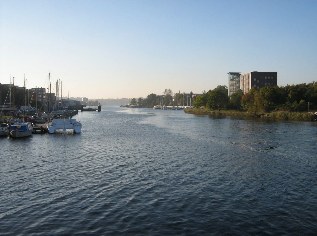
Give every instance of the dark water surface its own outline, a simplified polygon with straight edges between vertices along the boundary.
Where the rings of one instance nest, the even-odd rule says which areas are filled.
[[[317,123],[270,123],[253,121],[226,119],[214,119],[186,114],[182,111],[164,111],[160,110],[105,108],[101,113],[93,112],[80,113],[75,117],[83,123],[82,135],[34,135],[29,139],[15,140],[4,138],[0,139],[0,235],[67,235],[71,234],[112,235],[122,234],[153,235],[256,234],[317,234]]]

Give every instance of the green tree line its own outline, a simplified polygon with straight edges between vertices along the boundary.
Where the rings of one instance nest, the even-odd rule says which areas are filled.
[[[149,94],[146,98],[135,98],[131,99],[130,104],[130,105],[140,107],[148,108],[152,108],[156,105],[169,106],[177,106],[188,105],[188,97],[192,98],[193,93],[188,94],[180,93],[180,92],[173,94],[173,91],[170,89],[165,89],[163,93],[163,95],[157,95],[153,93]]]
[[[258,113],[260,112],[285,111],[299,112],[304,111],[317,110],[317,83],[313,82],[308,84],[304,83],[295,85],[289,85],[280,87],[276,86],[272,87],[265,87],[258,89],[251,89],[246,95],[240,90],[229,97],[228,94],[228,90],[226,86],[219,86],[214,89],[197,96],[194,100],[193,107],[205,107],[212,110],[221,109],[228,109],[246,111]]]

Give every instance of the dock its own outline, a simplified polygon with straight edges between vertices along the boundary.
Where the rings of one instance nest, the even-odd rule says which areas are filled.
[[[90,105],[90,107],[86,107],[82,106],[81,111],[81,112],[88,111],[96,111],[101,112],[101,107],[100,103],[97,107],[95,106],[91,107]]]

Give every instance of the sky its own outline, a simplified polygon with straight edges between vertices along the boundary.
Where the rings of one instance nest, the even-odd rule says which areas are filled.
[[[152,93],[159,95],[166,89],[170,89],[174,92],[188,92],[199,93],[213,89],[219,85],[228,85],[227,72],[274,71],[278,72],[278,86],[290,84],[308,83],[316,81],[317,55],[317,0],[150,0],[0,0],[0,83],[6,84],[10,83],[10,78],[15,77],[15,85],[23,86],[25,75],[27,88],[40,87],[48,88],[50,72],[52,85],[59,79],[63,84],[63,96],[67,93],[73,97],[87,97],[91,99],[104,98],[131,98],[145,97]]]

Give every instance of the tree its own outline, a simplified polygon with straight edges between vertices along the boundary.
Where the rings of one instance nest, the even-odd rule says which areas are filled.
[[[171,89],[165,89],[163,93],[165,96],[168,95],[174,96],[173,95],[173,93]]]
[[[175,105],[179,106],[183,105],[184,101],[184,94],[179,92],[180,93],[177,93],[174,95]]]
[[[219,85],[218,87],[213,90],[209,90],[207,93],[207,107],[211,109],[223,109],[227,108],[229,99],[228,96],[228,90],[226,86],[221,86]]]
[[[264,110],[268,112],[278,108],[279,104],[284,103],[283,101],[284,101],[281,91],[277,86],[273,87],[264,87],[260,89],[260,93],[263,105]]]
[[[164,96],[163,101],[163,105],[168,106],[173,105],[173,99],[172,95],[168,94]]]
[[[130,104],[131,105],[136,106],[137,104],[137,102],[135,98],[132,98]]]
[[[193,102],[193,106],[197,108],[202,107],[206,107],[207,101],[207,95],[205,92],[201,95],[196,96]]]
[[[229,107],[232,109],[240,110],[242,107],[241,103],[242,101],[243,94],[242,90],[239,89],[237,92],[233,93],[230,97],[229,103]]]
[[[144,102],[143,98],[139,97],[141,98],[138,98],[138,100],[137,104],[139,107],[143,107],[144,106]]]
[[[165,89],[163,93],[164,94],[163,99],[163,105],[167,106],[172,105],[173,105],[173,93],[171,89]]]
[[[243,95],[242,100],[242,105],[244,109],[248,111],[256,114],[264,111],[263,101],[262,100],[260,92],[256,89],[252,88],[248,93]]]
[[[148,95],[146,99],[144,101],[144,105],[149,108],[151,108],[158,104],[159,104],[159,102],[157,98],[157,95],[152,93],[153,94]]]

